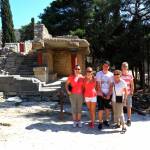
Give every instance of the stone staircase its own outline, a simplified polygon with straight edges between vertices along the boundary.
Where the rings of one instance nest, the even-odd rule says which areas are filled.
[[[18,73],[18,69],[23,60],[23,56],[19,55],[17,55],[14,53],[10,54],[9,54],[6,59],[6,64],[5,62],[4,70],[9,74],[14,75],[12,74],[17,74]]]
[[[25,56],[17,53],[15,53],[10,50],[6,49],[6,51],[0,51],[0,92],[3,92],[6,97],[14,96],[25,97],[36,97],[36,99],[43,97],[47,97],[49,99],[58,100],[60,92],[64,95],[65,95],[64,83],[65,83],[66,78],[61,78],[50,83],[43,82],[33,76],[34,75],[33,71],[33,67],[37,67],[37,54],[35,53],[28,55]]]
[[[37,55],[38,54],[34,53],[31,55],[32,54],[23,57],[23,61],[22,62],[18,68],[18,74],[25,77],[29,76],[33,76],[34,75],[33,68],[33,67],[37,67],[38,66],[37,61]]]
[[[32,76],[34,75],[33,71],[33,67],[36,67],[38,65],[37,62],[37,54],[35,53],[30,54],[26,55],[23,55],[19,54],[7,49],[5,49],[0,51],[1,52],[0,59],[0,74],[18,75],[25,76]]]
[[[32,77],[22,77],[19,75],[0,75],[0,92],[3,92],[6,98],[7,97],[14,96],[18,96],[23,98],[24,97],[34,97],[39,98],[46,97],[49,99],[55,100],[59,101],[60,92],[62,92],[65,96],[65,93],[64,84],[66,80],[65,76],[64,78],[57,79],[59,80],[46,84],[45,82],[42,82],[36,78]]]

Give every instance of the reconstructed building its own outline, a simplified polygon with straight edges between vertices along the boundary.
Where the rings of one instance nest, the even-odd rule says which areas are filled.
[[[80,39],[77,37],[66,36],[60,37],[55,37],[55,38],[50,35],[47,30],[43,24],[39,24],[35,25],[35,36],[34,40],[32,44],[34,50],[38,52],[38,62],[40,67],[35,69],[34,71],[39,73],[44,69],[41,67],[47,67],[47,71],[50,76],[56,74],[62,76],[66,76],[72,73],[73,70],[75,65],[78,64],[80,65],[83,72],[85,71],[85,65],[86,57],[89,53],[89,45],[88,41],[84,39]]]

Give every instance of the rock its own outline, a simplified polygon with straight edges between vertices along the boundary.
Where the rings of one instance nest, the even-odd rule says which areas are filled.
[[[138,91],[140,92],[136,92],[133,96],[133,107],[134,111],[138,112],[138,113],[143,115],[150,114],[150,93],[146,93],[142,91]]]

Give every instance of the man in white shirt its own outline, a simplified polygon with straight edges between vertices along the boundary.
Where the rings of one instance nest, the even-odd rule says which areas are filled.
[[[97,72],[96,76],[97,86],[97,95],[98,111],[98,116],[99,122],[98,129],[101,130],[103,125],[103,123],[107,126],[109,126],[110,114],[111,105],[110,104],[111,102],[112,88],[113,73],[109,71],[110,66],[110,62],[108,61],[104,61],[103,63],[102,70],[98,72]],[[105,115],[106,117],[104,121],[103,120],[103,112],[105,109]]]

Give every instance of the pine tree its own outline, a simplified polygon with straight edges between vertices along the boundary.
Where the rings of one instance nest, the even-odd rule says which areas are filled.
[[[44,13],[42,14],[40,14],[39,18],[41,19],[41,23],[43,23],[47,28],[49,32],[50,33],[54,36],[62,35],[66,35],[71,33],[73,35],[77,35],[81,37],[83,37],[85,33],[85,29],[88,23],[88,19],[92,17],[91,16],[93,0],[54,0],[48,7],[44,9]]]
[[[13,24],[12,15],[10,7],[9,0],[1,0],[1,11],[2,27],[2,45],[4,48],[5,44],[6,43],[15,42],[16,40],[14,32],[14,28]]]

